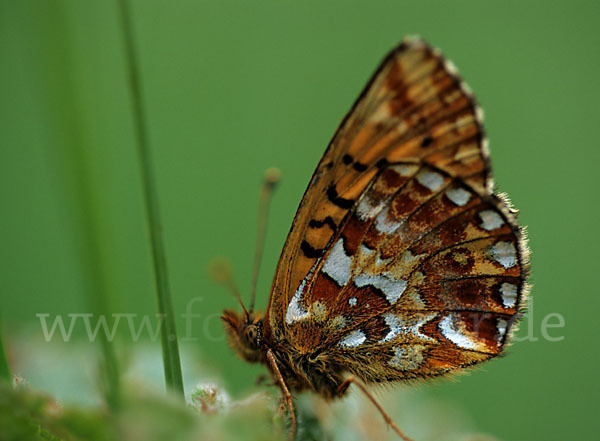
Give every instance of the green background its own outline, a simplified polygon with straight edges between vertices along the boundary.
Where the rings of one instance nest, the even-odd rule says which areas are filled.
[[[182,315],[189,300],[201,296],[192,311],[202,315],[191,329],[198,342],[181,342],[184,352],[198,352],[209,370],[218,374],[236,396],[249,392],[260,367],[251,367],[236,359],[226,345],[217,315],[222,308],[235,306],[234,299],[208,279],[206,267],[213,256],[227,256],[232,260],[239,285],[248,294],[255,236],[258,187],[265,167],[279,166],[284,176],[273,203],[257,305],[266,305],[273,270],[300,197],[332,133],[381,59],[404,35],[420,34],[454,61],[484,107],[497,188],[508,193],[528,228],[533,264],[531,311],[517,336],[538,338],[514,343],[506,356],[454,381],[437,381],[422,387],[427,393],[465,409],[477,428],[506,440],[600,439],[598,408],[598,254],[599,197],[600,3],[593,1],[254,1],[136,1],[132,3],[144,98],[157,177],[175,311]],[[64,314],[90,311],[87,292],[109,292],[114,312],[155,314],[153,280],[118,10],[114,1],[0,1],[0,257],[1,309],[10,347],[27,328],[39,339],[38,313]],[[542,334],[543,319],[552,312],[563,316],[565,327],[548,329],[549,336],[565,338],[551,343]],[[178,322],[180,337],[186,332],[182,318]],[[41,379],[27,378],[34,387]]]

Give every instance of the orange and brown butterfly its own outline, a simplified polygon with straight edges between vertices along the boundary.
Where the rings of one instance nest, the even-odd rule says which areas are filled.
[[[483,114],[453,65],[420,38],[407,39],[387,55],[339,127],[311,179],[295,217],[280,257],[264,317],[252,307],[240,314],[227,309],[222,316],[229,341],[237,353],[247,361],[265,364],[279,385],[290,412],[293,436],[295,425],[292,392],[313,391],[328,399],[342,397],[351,383],[356,384],[379,409],[386,420],[403,439],[408,439],[371,396],[364,385],[424,379],[456,372],[502,354],[527,293],[528,255],[524,234],[506,197],[494,194],[487,143],[482,125]],[[272,179],[264,189],[266,193],[274,186]]]

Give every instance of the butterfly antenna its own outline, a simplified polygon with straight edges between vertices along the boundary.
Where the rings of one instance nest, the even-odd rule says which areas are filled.
[[[231,263],[226,259],[215,259],[210,263],[209,272],[213,280],[226,288],[238,302],[243,310],[247,317],[249,317],[249,313],[242,301],[239,289],[238,288],[233,277]]]
[[[251,289],[250,305],[249,310],[251,314],[254,310],[255,300],[258,276],[259,272],[264,248],[268,216],[269,205],[275,188],[280,178],[281,172],[276,168],[270,168],[265,171],[263,183],[260,190],[259,203],[259,209],[257,231],[257,240],[256,244],[254,262]]]

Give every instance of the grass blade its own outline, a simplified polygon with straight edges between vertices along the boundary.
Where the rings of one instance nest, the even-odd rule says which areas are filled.
[[[137,56],[135,50],[131,16],[127,0],[119,0],[120,10],[125,43],[126,59],[133,104],[133,114],[143,181],[143,186],[152,251],[159,312],[164,319],[164,324],[161,328],[161,340],[166,384],[168,388],[182,395],[184,394],[178,344],[176,336],[176,328],[170,292],[167,269],[165,248],[162,235],[157,193],[150,150],[141,90]]]
[[[0,317],[0,381],[11,381],[11,375],[10,368],[6,354],[4,342],[3,338],[2,325],[2,321]]]

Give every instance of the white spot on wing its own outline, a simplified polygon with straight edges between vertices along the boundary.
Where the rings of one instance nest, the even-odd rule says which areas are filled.
[[[320,301],[316,301],[311,305],[311,309],[309,313],[309,314],[313,314],[312,315],[317,322],[321,322],[324,321],[327,316],[327,309],[325,305],[321,302]]]
[[[339,286],[345,286],[350,277],[352,260],[351,257],[347,256],[343,246],[343,240],[341,237],[332,249],[323,266],[323,271],[336,281]]]
[[[358,253],[363,256],[368,257],[372,256],[374,254],[375,250],[367,247],[363,244],[362,243],[359,247]]]
[[[512,308],[516,305],[517,291],[517,286],[513,284],[504,282],[501,286],[500,290],[504,307],[508,308]]]
[[[460,84],[460,86],[464,93],[469,96],[473,96],[473,92],[469,85],[463,81]]]
[[[286,323],[290,324],[296,321],[307,319],[310,313],[302,306],[302,302],[303,292],[305,287],[308,280],[310,280],[314,272],[315,267],[313,266],[309,272],[303,280],[298,288],[294,294],[288,306],[286,313]]]
[[[419,261],[420,254],[419,256],[417,256],[413,255],[410,250],[407,250],[402,254],[401,259],[401,263],[404,267],[408,268],[415,264],[415,263]]]
[[[449,73],[454,76],[458,75],[458,70],[454,63],[453,62],[449,60],[445,60],[444,66]]]
[[[374,218],[384,205],[386,201],[378,201],[377,205],[373,205],[372,200],[367,193],[361,200],[357,208],[357,214],[360,220],[365,221]]]
[[[425,324],[437,316],[437,312],[427,313],[421,316],[411,317],[406,321],[400,317],[392,313],[388,312],[383,316],[386,324],[390,329],[387,335],[378,342],[383,343],[391,340],[400,335],[406,334],[410,334],[414,337],[427,341],[435,341],[435,340],[421,332],[420,328]]]
[[[481,124],[483,123],[484,119],[484,113],[483,109],[479,106],[476,106],[475,110],[475,114],[477,121]]]
[[[456,188],[452,188],[446,191],[446,195],[448,199],[458,206],[464,206],[469,200],[471,196],[470,193],[463,189],[458,187]]]
[[[389,208],[385,207],[379,214],[376,219],[375,224],[376,229],[382,233],[386,234],[390,234],[394,232],[401,224],[389,218]]]
[[[349,347],[355,347],[361,345],[366,339],[366,335],[360,330],[355,330],[350,333],[343,339],[338,343],[342,346]]]
[[[402,346],[394,348],[394,355],[388,362],[389,365],[400,370],[410,370],[417,369],[424,361],[423,351],[425,350],[425,346],[421,345],[415,345],[411,344],[411,345]]]
[[[482,220],[481,227],[487,231],[491,231],[501,227],[504,223],[504,221],[500,215],[496,212],[491,210],[486,210],[479,213],[478,214],[481,220]]]
[[[455,321],[455,316],[446,316],[439,324],[439,328],[444,336],[458,346],[462,348],[469,349],[477,349],[478,347],[477,343],[468,338],[462,331]]]
[[[498,318],[497,320],[498,340],[498,344],[500,344],[502,339],[506,333],[508,322],[502,318]]]
[[[406,353],[406,349],[403,347],[395,347],[394,350],[394,355],[388,362],[391,366],[396,367],[400,366],[402,363],[404,359],[408,358]]]
[[[286,323],[289,324],[294,323],[292,322],[305,319],[309,316],[309,312],[301,305],[302,298],[302,294],[307,280],[312,274],[312,270],[302,282],[292,298],[288,306],[286,313]]]
[[[360,274],[353,280],[357,287],[372,286],[383,292],[390,304],[394,304],[400,297],[406,288],[407,282],[404,280],[394,280],[387,277],[383,274],[381,275],[374,275]]]
[[[393,165],[392,169],[397,172],[400,176],[406,177],[411,176],[415,173],[419,166],[411,164],[410,165],[404,164]]]
[[[426,187],[432,191],[436,191],[443,185],[444,181],[443,176],[438,173],[425,169],[418,173],[416,178],[420,184]]]
[[[351,297],[348,301],[349,305],[354,306],[356,306],[357,302],[357,299],[355,297]]]
[[[492,246],[490,250],[495,260],[499,262],[503,267],[507,269],[516,266],[516,250],[512,242],[498,242]]]
[[[402,321],[396,315],[392,313],[386,313],[384,316],[385,324],[391,329],[388,333],[383,339],[378,342],[383,343],[392,339],[401,333],[403,329],[402,325]]]
[[[332,325],[337,329],[343,329],[346,325],[346,320],[343,316],[337,315],[332,321]]]

